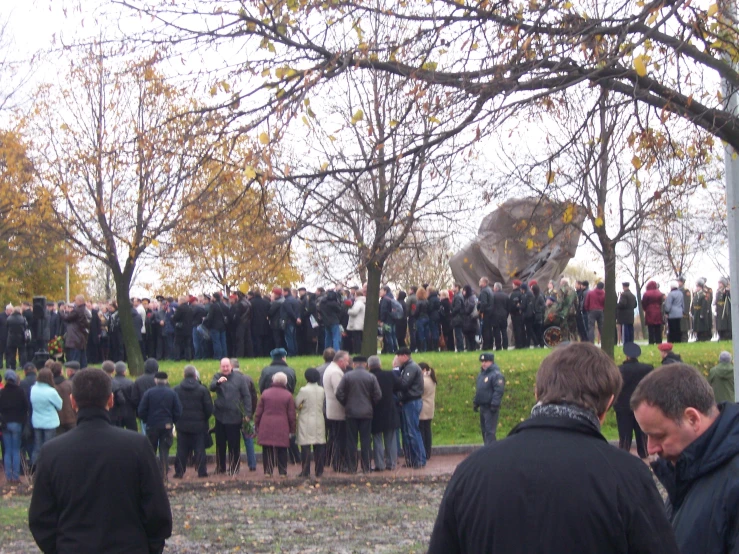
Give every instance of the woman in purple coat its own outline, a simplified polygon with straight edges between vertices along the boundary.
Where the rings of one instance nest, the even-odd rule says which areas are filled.
[[[287,374],[278,371],[272,378],[272,386],[263,392],[258,404],[255,416],[255,424],[258,442],[263,448],[263,466],[265,475],[272,476],[276,460],[279,473],[282,477],[287,477],[287,453],[290,442],[290,436],[295,434],[296,426],[296,414],[294,402],[292,395],[287,389]]]

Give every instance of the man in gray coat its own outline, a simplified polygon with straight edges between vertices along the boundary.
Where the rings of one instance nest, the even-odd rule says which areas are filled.
[[[355,473],[357,466],[357,439],[359,434],[361,445],[361,465],[363,474],[371,471],[370,461],[371,451],[373,408],[382,398],[382,393],[377,378],[367,370],[367,361],[365,357],[358,356],[353,358],[354,370],[345,373],[336,390],[336,398],[345,408],[347,427],[349,473]]]
[[[500,369],[494,362],[494,355],[490,353],[482,353],[479,359],[481,363],[481,371],[477,378],[476,392],[473,403],[475,411],[480,411],[480,425],[485,446],[496,441],[496,433],[499,416],[499,412],[505,388],[505,379]]]
[[[213,377],[210,386],[210,391],[218,393],[214,404],[216,447],[217,462],[216,473],[226,473],[226,447],[228,446],[230,463],[229,468],[229,475],[238,472],[240,459],[241,428],[243,423],[250,421],[252,412],[251,399],[247,383],[242,374],[234,372],[229,358],[223,358],[220,363],[220,372]]]

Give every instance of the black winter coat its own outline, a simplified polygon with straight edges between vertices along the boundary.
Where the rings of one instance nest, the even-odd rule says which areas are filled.
[[[451,323],[452,327],[462,327],[464,319],[464,296],[460,293],[455,294],[455,295],[451,305]]]
[[[616,315],[618,324],[629,324],[633,325],[635,316],[634,311],[637,306],[637,300],[633,293],[629,290],[624,290],[619,298],[617,306],[617,313]]]
[[[71,312],[59,314],[61,318],[66,324],[65,348],[84,350],[86,348],[89,331],[90,322],[87,317],[86,307],[83,303],[82,305],[75,305]]]
[[[182,413],[182,406],[178,396],[167,384],[160,384],[146,391],[138,407],[138,414],[142,421],[147,424],[147,429],[159,429],[172,428],[172,425],[178,421]]]
[[[428,298],[428,311],[429,317],[432,322],[440,322],[440,299],[438,293],[434,293],[430,294]]]
[[[324,326],[339,325],[340,323],[341,307],[335,297],[335,296],[330,295],[320,303],[321,322]]]
[[[115,404],[109,413],[113,421],[129,419],[136,415],[136,408],[133,403],[132,396],[134,382],[122,375],[116,375],[112,380],[112,391],[114,395]]]
[[[301,306],[300,301],[292,295],[287,295],[281,307],[280,313],[280,317],[287,323],[297,324],[297,319],[300,319]]]
[[[209,426],[209,419],[213,412],[213,402],[208,389],[194,378],[188,377],[173,389],[177,395],[182,406],[182,413],[179,420],[176,425],[177,431],[187,433],[207,433]]]
[[[610,445],[593,426],[568,418],[536,417],[519,424],[506,439],[485,447],[473,453],[458,466],[445,492],[431,538],[429,554],[481,553],[492,554],[549,554],[555,552],[613,554],[679,554],[658,492],[648,469],[639,459]]]
[[[400,427],[400,419],[395,401],[394,394],[399,388],[399,375],[394,371],[385,371],[378,369],[374,369],[369,371],[376,377],[379,384],[382,396],[380,400],[374,407],[372,426],[372,434],[393,430]]]
[[[256,295],[251,299],[252,311],[252,333],[257,336],[264,336],[269,335],[270,331],[269,319],[268,318],[270,310],[270,302],[266,300],[260,295]]]
[[[296,373],[294,369],[288,366],[286,362],[279,360],[272,361],[271,365],[262,369],[258,383],[260,393],[263,393],[272,386],[272,378],[276,373],[281,372],[285,373],[288,379],[286,387],[288,391],[294,394],[297,380]]]
[[[193,312],[189,303],[183,303],[178,305],[172,317],[172,321],[175,328],[175,336],[180,337],[192,337],[193,321]]]
[[[283,299],[279,299],[274,301],[269,304],[269,309],[268,313],[269,321],[269,328],[273,331],[282,329],[281,318],[281,306],[284,301]]]
[[[107,412],[103,409],[88,408],[79,410],[77,427],[43,445],[38,461],[32,497],[28,515],[30,531],[44,553],[108,554],[147,553],[162,552],[166,538],[171,537],[172,517],[166,490],[150,443],[143,435],[112,426]]]
[[[480,290],[478,310],[485,316],[488,317],[493,317],[493,309],[495,302],[494,295],[492,289],[488,285]]]
[[[7,342],[8,332],[7,324],[8,316],[5,311],[0,311],[0,349],[4,354],[5,346]]]
[[[623,380],[623,385],[620,393],[613,406],[615,410],[630,411],[630,399],[638,384],[654,367],[649,364],[644,364],[637,361],[631,361],[627,360],[619,367]]]
[[[226,324],[228,313],[228,308],[218,301],[213,300],[210,305],[207,316],[204,321],[204,325],[208,330],[219,331],[226,331]]]
[[[30,403],[26,392],[17,385],[10,383],[6,383],[6,386],[0,392],[0,422],[5,423],[25,423],[29,415]]]
[[[207,311],[205,307],[201,304],[192,304],[192,326],[196,327],[203,323],[204,320],[207,315]]]
[[[146,391],[155,386],[154,371],[140,376],[136,379],[132,388],[130,396],[133,405],[136,410]]]
[[[416,320],[429,319],[431,314],[429,300],[417,300],[416,306],[416,310],[415,314]]]
[[[25,330],[27,327],[26,319],[21,314],[13,312],[7,319],[7,346],[11,348],[21,346],[25,344]]]
[[[681,554],[713,554],[736,553],[739,549],[739,471],[739,405],[732,403],[719,404],[721,414],[711,426],[682,452],[675,465],[661,459],[651,466],[668,492],[668,506],[676,538]]]
[[[494,298],[493,315],[493,320],[499,325],[504,325],[508,318],[509,312],[510,300],[508,294],[502,291],[498,291],[493,294]]]
[[[423,395],[424,388],[423,375],[421,369],[415,361],[410,360],[399,368],[400,372],[400,383],[398,388],[401,392],[401,400],[405,402],[421,399]]]

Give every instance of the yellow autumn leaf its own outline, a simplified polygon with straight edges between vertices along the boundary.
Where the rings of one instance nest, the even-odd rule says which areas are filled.
[[[566,1],[563,5],[564,9],[571,9],[573,5],[570,1]]]
[[[644,77],[647,73],[647,66],[646,68],[647,57],[644,55],[640,55],[636,57],[635,56],[633,64],[636,71],[638,75]]]
[[[652,13],[652,15],[646,20],[647,25],[651,25],[655,23],[658,17],[659,13],[660,12],[656,11]]]
[[[329,166],[329,164],[328,162],[324,162],[321,166],[321,171],[325,171]]]
[[[537,232],[537,228],[534,226],[533,225],[530,229],[530,234],[532,237],[535,236],[536,232]]]
[[[266,132],[262,132],[259,136],[259,140],[261,144],[265,144],[265,145],[269,143],[269,136]]]
[[[440,124],[441,122],[439,119],[433,116],[429,118],[429,122],[436,124]]]
[[[526,248],[530,250],[531,249],[533,248],[534,244],[533,240],[531,239],[527,239],[526,244]]]
[[[555,177],[555,173],[551,170],[547,172],[547,184],[551,184],[554,181]]]
[[[364,118],[364,114],[362,110],[357,110],[352,117],[351,121],[354,126],[358,121],[360,121]]]
[[[568,224],[572,222],[574,215],[574,206],[570,203],[565,210],[563,214],[562,219],[565,224]]]
[[[551,225],[550,224],[548,231],[547,230],[547,235],[549,239],[553,239],[554,237],[554,235],[553,230]]]
[[[599,228],[603,226],[604,222],[602,218],[603,217],[597,216],[594,222],[595,227]]]
[[[631,162],[633,166],[636,170],[640,169],[642,166],[642,162],[640,158],[638,156],[634,155]]]
[[[256,172],[255,170],[252,166],[248,165],[250,166],[246,166],[244,172],[248,179],[253,179],[256,177]]]
[[[715,4],[710,5],[707,11],[708,18],[709,17],[711,17],[715,15],[718,11],[718,7],[717,3],[713,3]]]
[[[391,120],[389,124],[391,128],[397,127],[396,126],[400,123],[397,120]]]

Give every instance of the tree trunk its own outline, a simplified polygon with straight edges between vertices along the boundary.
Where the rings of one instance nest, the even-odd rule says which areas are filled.
[[[616,289],[616,260],[615,245],[609,240],[601,238],[605,276],[604,280],[606,297],[605,295],[604,320],[601,349],[610,357],[614,358],[614,348],[616,341],[616,306],[617,302]]]
[[[379,295],[383,266],[379,263],[372,263],[367,265],[367,291],[362,348],[362,356],[371,356],[377,354],[377,331],[379,316]]]
[[[636,297],[639,317],[640,319],[640,325],[642,336],[642,340],[646,340],[648,337],[648,332],[647,327],[645,321],[645,316],[644,311],[642,305],[642,291],[643,283],[635,281],[636,293]]]
[[[114,272],[114,280],[116,287],[116,293],[118,306],[118,310],[126,356],[127,364],[129,371],[132,376],[143,374],[144,365],[143,354],[137,339],[137,335],[132,316],[132,305],[130,301],[130,287],[132,271],[126,271],[124,272]]]

